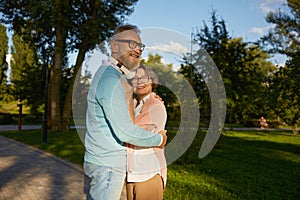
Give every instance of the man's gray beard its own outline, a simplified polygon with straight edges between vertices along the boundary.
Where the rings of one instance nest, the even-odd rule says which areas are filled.
[[[132,65],[131,63],[126,63],[128,62],[124,63],[124,66],[130,71],[134,71],[139,67],[140,63],[139,61],[136,65]]]

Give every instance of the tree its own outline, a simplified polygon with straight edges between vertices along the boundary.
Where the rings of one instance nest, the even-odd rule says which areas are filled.
[[[1,23],[0,26],[0,63],[0,99],[2,99],[2,95],[6,94],[5,93],[6,89],[6,80],[7,76],[6,73],[8,68],[8,64],[6,60],[6,58],[8,51],[8,38],[6,34],[6,28]],[[3,91],[4,93],[2,93]]]
[[[175,85],[181,85],[177,83],[180,81],[176,75],[172,68],[172,64],[166,64],[162,63],[161,59],[163,57],[157,54],[153,55],[154,54],[149,53],[148,58],[147,60],[143,59],[140,63],[145,64],[148,66],[155,72],[158,77],[159,82],[159,86],[155,89],[155,91],[163,100],[167,110],[168,118],[168,122],[173,122],[172,126],[173,125],[178,126],[180,121],[180,108],[178,100],[175,95],[170,89],[175,87],[174,86]],[[172,87],[171,84],[173,85]]]
[[[259,42],[271,53],[278,53],[283,54],[289,57],[292,57],[299,52],[300,44],[299,36],[300,28],[300,17],[299,12],[300,6],[300,2],[296,0],[287,0],[287,4],[290,11],[289,13],[286,13],[280,9],[274,12],[271,12],[267,15],[266,20],[269,23],[274,25],[265,36],[263,36]]]
[[[22,32],[24,40],[32,40],[39,50],[40,58],[43,58],[43,48],[47,53],[47,57],[50,58],[51,69],[49,83],[50,119],[48,120],[53,130],[68,130],[71,116],[71,103],[72,85],[84,59],[86,52],[94,48],[96,44],[99,44],[110,36],[114,28],[121,23],[125,16],[129,15],[133,10],[133,6],[138,0],[130,0],[102,1],[94,0],[84,1],[78,0],[32,1],[26,0],[22,1],[14,0],[3,0],[0,4],[0,11],[3,15],[1,21],[12,26],[13,31],[14,29],[20,35]],[[78,55],[73,72],[73,77],[69,84],[71,84],[65,99],[63,103],[60,96],[61,84],[62,68],[66,66],[66,59],[67,53],[74,50],[78,50]],[[61,105],[64,105],[62,110]],[[21,32],[20,30],[26,30]]]
[[[30,112],[32,116],[36,117],[35,121],[36,120],[41,120],[37,117],[41,117],[40,112],[40,108],[44,102],[44,90],[45,80],[44,76],[45,72],[44,66],[38,62],[38,58],[36,52],[30,43],[26,43],[19,35],[15,34],[14,33],[13,38],[14,47],[11,47],[12,51],[11,70],[11,84],[10,91],[13,96],[21,101],[24,101],[25,104],[30,107]]]
[[[251,44],[247,42],[243,42],[242,38],[233,38],[229,36],[226,25],[224,20],[218,20],[215,12],[213,10],[211,20],[211,29],[206,24],[194,34],[195,36],[194,40],[202,47],[197,53],[192,55],[193,59],[188,66],[190,54],[185,59],[186,63],[179,71],[192,79],[192,83],[199,98],[200,106],[203,115],[203,111],[208,112],[210,111],[210,98],[205,83],[209,80],[211,75],[203,72],[208,71],[205,67],[208,67],[212,64],[207,56],[210,56],[214,63],[218,68],[223,80],[226,91],[227,105],[227,121],[231,123],[239,123],[250,120],[259,116],[264,110],[261,102],[264,102],[264,98],[266,90],[266,81],[268,76],[274,69],[273,64],[266,60],[270,57],[265,51],[261,50],[259,46]],[[198,67],[194,67],[192,71],[188,71],[191,64]],[[209,120],[209,113],[205,113],[204,116]],[[197,65],[197,60],[202,62],[202,65]],[[203,49],[208,53],[208,54],[203,53]]]
[[[271,53],[279,53],[287,56],[287,60],[285,66],[279,68],[275,75],[270,78],[270,101],[274,106],[275,113],[285,122],[294,126],[294,130],[296,133],[296,128],[300,123],[300,106],[299,102],[300,86],[299,84],[300,80],[299,72],[300,58],[300,42],[299,38],[300,28],[300,2],[296,0],[288,0],[287,3],[290,12],[287,13],[280,10],[274,12],[270,12],[266,18],[266,21],[274,25],[265,36],[262,37],[260,43]]]
[[[72,78],[70,82],[70,86],[67,92],[62,115],[62,128],[64,131],[68,131],[72,112],[72,91],[76,76],[80,71],[86,53],[91,50],[95,48],[99,44],[104,44],[100,42],[102,42],[109,38],[116,26],[120,25],[125,16],[130,15],[133,11],[133,7],[138,0],[120,0],[109,2],[111,1],[91,1],[85,2],[78,0],[76,4],[75,3],[73,7],[72,24],[70,34],[74,37],[70,37],[69,50],[78,49],[78,54],[75,66],[74,67],[74,73]],[[104,47],[100,45],[99,46],[101,50],[105,51]]]
[[[288,61],[285,67],[280,67],[278,71],[270,78],[269,90],[268,95],[270,104],[277,115],[288,124],[293,125],[293,130],[294,134],[297,134],[297,127],[300,123],[300,115],[299,98],[300,100],[299,91],[300,85],[299,81],[300,71],[299,67],[300,59],[300,55],[296,59],[295,57],[290,61]],[[299,93],[294,93],[296,89]]]

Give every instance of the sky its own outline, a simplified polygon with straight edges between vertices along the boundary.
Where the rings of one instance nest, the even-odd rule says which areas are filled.
[[[160,28],[172,30],[182,34],[189,38],[191,37],[191,33],[202,27],[204,22],[210,27],[211,11],[215,9],[218,19],[224,19],[230,36],[235,37],[242,37],[244,41],[253,42],[258,40],[262,35],[266,34],[271,25],[266,22],[265,18],[270,11],[274,11],[279,8],[287,11],[286,0],[187,0],[183,1],[179,0],[139,0],[134,8],[134,12],[127,18],[126,22],[137,25],[142,29],[142,34],[144,28]],[[284,58],[277,56],[271,60],[279,64],[284,63]]]
[[[231,35],[235,37],[242,37],[247,41],[257,40],[261,35],[265,33],[270,24],[265,21],[265,18],[270,11],[274,11],[279,8],[286,9],[286,6],[281,5],[286,4],[286,0],[205,0],[187,0],[183,1],[177,0],[139,0],[134,8],[134,12],[128,18],[126,22],[138,25],[140,27],[158,27],[172,29],[183,33],[184,34],[189,35],[198,28],[203,26],[203,20],[209,25],[211,17],[211,11],[215,9],[219,19],[222,18],[226,21],[227,28]]]

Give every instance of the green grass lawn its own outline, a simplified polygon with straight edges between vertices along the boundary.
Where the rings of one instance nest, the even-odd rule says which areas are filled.
[[[222,135],[217,145],[209,155],[202,159],[197,157],[205,132],[199,132],[194,142],[189,149],[180,159],[168,166],[168,178],[167,187],[164,195],[164,199],[185,199],[189,200],[202,199],[268,199],[273,200],[278,199],[300,199],[300,136],[295,136],[290,132],[272,131],[226,131]],[[47,144],[41,144],[41,130],[33,131],[14,131],[0,132],[1,134],[44,150],[67,160],[81,165],[84,152],[84,148],[75,130],[68,133],[49,132]],[[172,131],[167,131],[170,139],[176,134]]]

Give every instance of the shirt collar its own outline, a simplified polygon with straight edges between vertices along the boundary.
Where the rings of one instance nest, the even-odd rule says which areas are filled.
[[[115,68],[121,72],[125,75],[127,79],[132,79],[135,75],[135,71],[131,71],[126,68],[125,66],[120,63],[115,59],[113,57],[109,57],[108,60],[112,65],[113,63],[114,68]]]
[[[137,101],[135,98],[133,101],[134,107],[134,111],[135,117],[139,115],[141,112],[143,106],[146,100],[147,101],[149,98],[150,100],[150,94],[144,97],[144,98],[140,100],[139,105],[137,105]]]
[[[149,99],[150,99],[151,94],[146,95],[143,99],[142,97],[141,101],[140,99],[139,106],[141,105],[141,106]],[[137,103],[136,97],[134,100],[134,105],[138,104]]]

